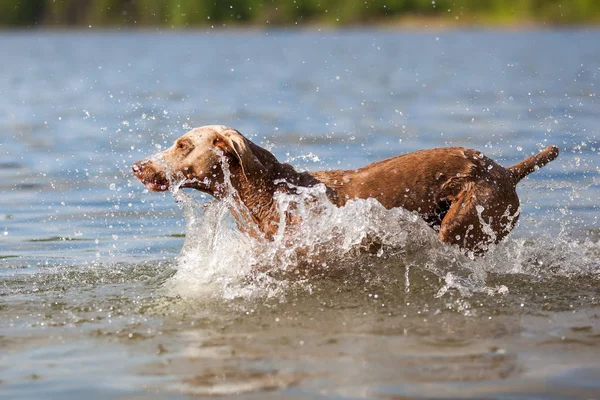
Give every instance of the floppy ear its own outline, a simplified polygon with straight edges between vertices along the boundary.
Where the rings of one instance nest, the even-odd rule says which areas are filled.
[[[226,147],[225,151],[233,155],[238,161],[242,169],[242,172],[246,180],[249,181],[250,177],[259,176],[266,170],[264,166],[252,151],[248,140],[240,133],[234,130],[228,130],[218,135]],[[219,146],[218,141],[216,146]]]

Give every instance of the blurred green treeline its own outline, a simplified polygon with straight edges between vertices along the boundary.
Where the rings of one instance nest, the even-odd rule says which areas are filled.
[[[554,24],[567,24],[600,22],[600,0],[0,0],[0,25],[28,27],[39,26],[154,26],[185,27],[230,24],[280,25],[309,23],[340,24],[361,24],[398,21],[404,18],[445,18],[449,20],[476,24],[500,23],[540,22]]]

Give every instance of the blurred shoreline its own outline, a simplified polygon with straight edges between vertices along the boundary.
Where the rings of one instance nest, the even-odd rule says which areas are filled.
[[[29,26],[0,26],[0,32],[22,32],[26,31],[39,32],[71,32],[75,31],[106,32],[211,32],[215,31],[222,32],[239,32],[248,31],[283,32],[287,31],[294,32],[308,31],[312,32],[359,31],[382,31],[433,32],[466,31],[517,32],[555,30],[567,31],[590,30],[600,30],[600,22],[568,23],[551,23],[533,20],[487,23],[489,22],[456,21],[448,18],[420,17],[405,17],[394,20],[387,19],[374,23],[363,23],[333,24],[316,21],[299,24],[263,24],[250,22],[246,23],[224,23],[212,25],[173,26],[161,25],[108,25],[104,24],[74,25],[61,25],[45,24]]]
[[[516,0],[288,0],[232,0],[226,1],[202,0],[56,0],[0,0],[0,29],[12,28],[23,29],[79,29],[83,28],[122,29],[210,29],[214,27],[233,29],[261,29],[298,27],[302,29],[371,29],[375,28],[411,30],[496,29],[519,30],[544,27],[550,29],[579,26],[600,26],[600,2],[596,0],[559,1],[553,0],[520,1]]]

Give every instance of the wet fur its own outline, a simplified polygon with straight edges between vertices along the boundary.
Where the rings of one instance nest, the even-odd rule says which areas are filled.
[[[253,143],[235,130],[224,126],[213,125],[194,129],[176,141],[172,147],[161,153],[162,162],[152,158],[136,162],[132,168],[139,180],[153,191],[167,190],[172,179],[184,180],[181,187],[188,187],[203,191],[219,199],[229,194],[233,196],[238,206],[231,209],[240,229],[256,226],[259,232],[249,231],[253,235],[272,239],[277,230],[280,217],[274,197],[278,192],[294,193],[294,187],[309,187],[325,184],[328,200],[341,208],[350,199],[376,198],[386,209],[402,207],[421,216],[444,242],[478,254],[485,252],[489,246],[502,240],[515,227],[520,211],[519,201],[515,188],[517,183],[528,174],[543,166],[558,156],[558,148],[551,145],[538,154],[508,168],[504,168],[478,151],[459,147],[440,148],[413,152],[370,164],[356,170],[341,170],[310,172],[298,172],[288,164],[280,163],[271,152]],[[234,193],[227,193],[221,159],[213,154],[220,154],[227,158]],[[298,218],[288,212],[286,224],[291,225],[298,223]]]

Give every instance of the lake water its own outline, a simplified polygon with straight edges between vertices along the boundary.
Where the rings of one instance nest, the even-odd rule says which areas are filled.
[[[136,31],[1,32],[0,72],[0,397],[9,399],[91,399],[178,398],[216,396],[258,399],[558,398],[600,398],[600,163],[600,30],[579,30],[515,32],[301,31]],[[478,148],[504,165],[511,165],[551,143],[561,147],[561,157],[519,184],[523,212],[516,230],[484,257],[473,259],[440,244],[433,234],[402,210],[383,210],[376,202],[358,201],[343,209],[330,208],[320,220],[310,222],[298,240],[318,253],[332,273],[307,277],[297,273],[301,260],[281,244],[258,244],[237,231],[223,206],[195,193],[151,194],[129,173],[132,162],[165,148],[192,126],[228,124],[301,169],[352,168],[417,149],[456,145]],[[376,255],[361,254],[358,244],[366,233],[382,238],[383,251]]]

